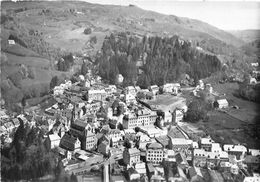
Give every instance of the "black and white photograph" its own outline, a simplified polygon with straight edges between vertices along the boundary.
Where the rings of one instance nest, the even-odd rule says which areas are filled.
[[[0,181],[7,182],[260,182],[260,0],[251,1],[195,0],[59,0],[0,0],[1,8],[1,17],[0,108],[1,170]]]

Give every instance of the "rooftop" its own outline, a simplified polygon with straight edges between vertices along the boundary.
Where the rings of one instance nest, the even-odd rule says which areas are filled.
[[[163,149],[163,148],[162,144],[161,144],[157,142],[153,142],[155,143],[150,143],[152,144],[148,145],[148,149]]]

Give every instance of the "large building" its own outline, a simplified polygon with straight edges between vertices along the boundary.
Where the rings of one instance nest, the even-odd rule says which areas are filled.
[[[95,89],[90,89],[90,91],[89,89],[87,93],[88,97],[89,102],[90,101],[97,100],[101,101],[105,101],[105,100],[107,96],[107,94],[105,90],[103,89],[93,90]]]
[[[170,137],[169,144],[169,148],[177,152],[178,151],[182,151],[186,150],[190,148],[192,148],[192,144],[193,142],[194,141],[183,138],[174,138]]]
[[[94,129],[89,123],[80,121],[81,120],[76,120],[75,122],[71,124],[71,126],[70,130],[71,134],[79,138],[81,142],[82,149],[86,150],[90,150],[95,149],[97,144],[97,140]]]
[[[153,163],[154,164],[160,164],[163,160],[165,153],[164,154],[164,149],[163,145],[157,142],[153,142],[155,143],[152,143],[147,146],[146,155],[146,161],[149,162]]]
[[[133,166],[133,164],[139,163],[140,161],[140,154],[141,154],[140,150],[139,150],[136,148],[128,148],[130,149],[125,149],[123,153],[123,159],[124,163],[128,165]]]
[[[155,123],[157,116],[156,112],[148,110],[149,109],[141,109],[136,112],[131,112],[125,115],[123,119],[123,127],[126,129],[138,127],[145,126],[153,125]]]

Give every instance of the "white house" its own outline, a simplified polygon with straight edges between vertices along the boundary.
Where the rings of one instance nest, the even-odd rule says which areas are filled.
[[[46,140],[48,141],[46,141],[49,148],[52,149],[59,146],[61,138],[57,135],[59,134],[51,134],[51,136],[50,134]]]
[[[124,99],[124,100],[126,104],[135,103],[136,101],[136,99],[134,95],[130,94],[125,94]]]
[[[220,99],[216,101],[215,100],[214,106],[220,109],[228,108],[229,105],[227,100],[225,99]]]
[[[15,45],[15,41],[10,39],[8,41],[9,46],[10,45]]]

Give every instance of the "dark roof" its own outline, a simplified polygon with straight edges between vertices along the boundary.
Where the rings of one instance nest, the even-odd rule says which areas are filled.
[[[155,138],[157,142],[161,144],[162,145],[164,146],[162,147],[167,147],[169,143],[169,138],[166,136],[160,136]]]
[[[192,177],[197,175],[197,174],[194,167],[190,167],[192,168],[189,168],[188,172],[189,170],[189,175],[191,179]]]
[[[148,149],[163,149],[163,148],[162,144],[161,144],[157,142],[153,142],[155,143],[150,143],[152,144],[148,145]]]
[[[65,149],[67,150],[74,151],[75,149],[75,144],[77,140],[77,137],[75,137],[71,135],[70,135],[67,133],[65,133],[65,134],[62,138],[60,142],[60,146]]]
[[[130,177],[130,175],[138,173],[133,167],[132,167],[127,170],[127,171],[129,175]]]
[[[73,128],[81,131],[85,130],[85,129],[88,124],[87,122],[83,122],[82,120],[74,120],[76,121],[71,124],[71,128]]]

